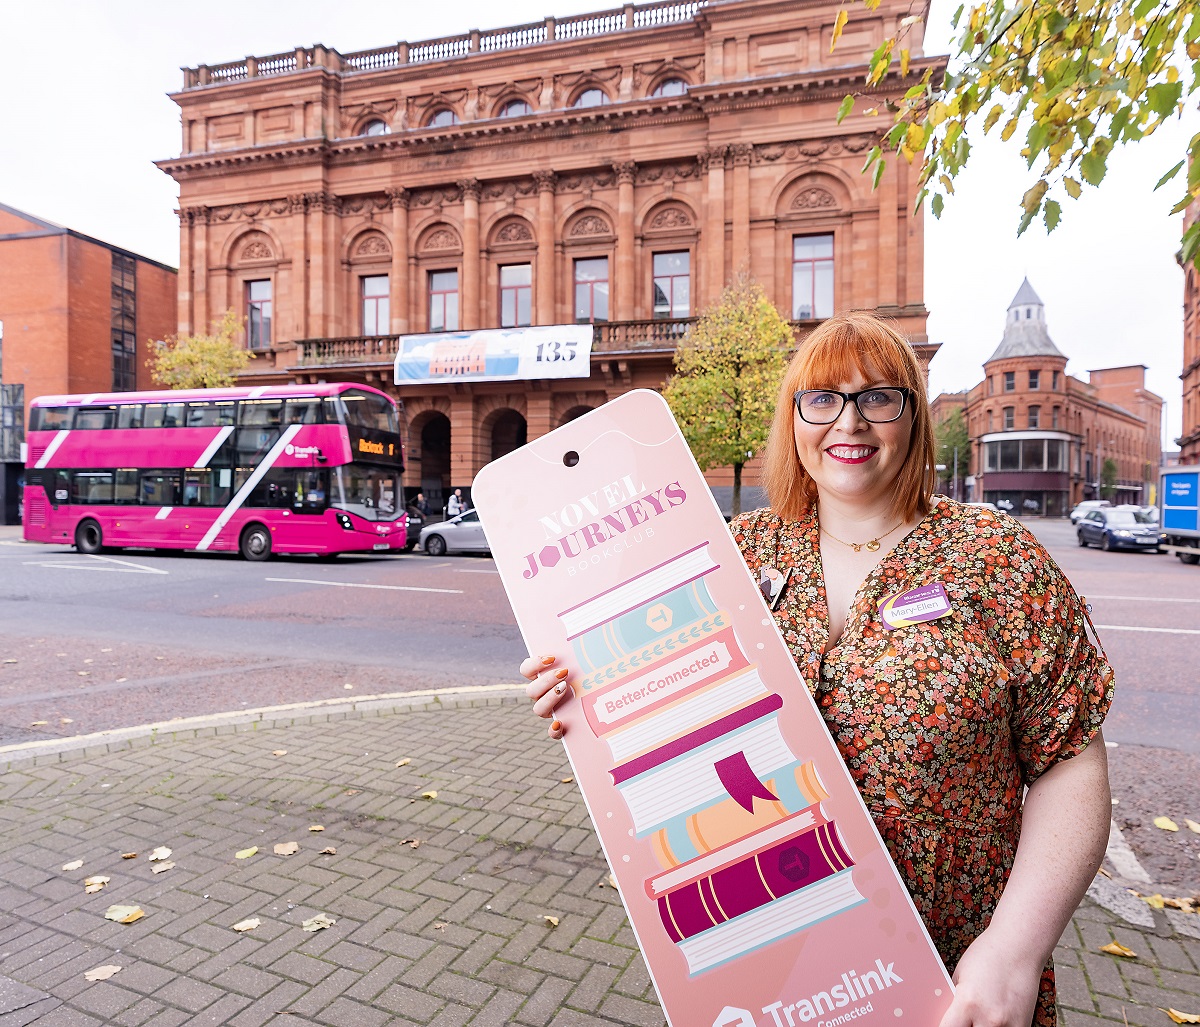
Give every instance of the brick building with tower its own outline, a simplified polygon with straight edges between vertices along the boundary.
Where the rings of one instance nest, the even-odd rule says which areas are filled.
[[[29,401],[40,395],[120,391],[149,388],[151,379],[145,365],[147,340],[161,339],[176,330],[177,278],[175,269],[0,203],[0,494],[0,524],[17,522],[18,483],[23,467],[22,445]]]
[[[917,172],[902,161],[891,163],[877,191],[860,171],[884,120],[855,113],[838,125],[836,111],[846,92],[861,91],[870,54],[914,10],[899,0],[854,9],[835,51],[829,49],[839,2],[827,0],[801,5],[780,0],[670,0],[347,54],[322,46],[186,70],[181,91],[182,153],[158,165],[180,183],[181,258],[178,329],[200,331],[229,307],[247,318],[246,344],[260,356],[242,378],[247,382],[354,380],[386,389],[406,403],[410,443],[405,485],[438,503],[453,487],[468,487],[483,463],[634,387],[660,388],[669,374],[676,342],[733,275],[747,270],[802,332],[838,309],[866,308],[895,319],[928,361],[921,215],[913,216]],[[390,365],[403,334],[580,322],[594,324],[590,375],[578,379],[393,385]],[[922,57],[919,21],[906,39],[913,56],[907,79],[897,70],[859,101],[859,112],[906,88],[935,62]],[[709,477],[719,490],[731,477],[718,470]],[[470,366],[475,354],[446,353]]]

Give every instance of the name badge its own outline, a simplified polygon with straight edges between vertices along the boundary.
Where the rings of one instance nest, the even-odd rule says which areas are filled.
[[[878,608],[885,626],[890,629],[897,629],[940,618],[951,612],[951,605],[944,586],[939,582],[896,594],[881,601]]]

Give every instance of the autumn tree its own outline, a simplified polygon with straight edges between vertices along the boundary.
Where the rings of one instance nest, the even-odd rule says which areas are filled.
[[[944,477],[950,487],[964,479],[969,471],[970,442],[963,410],[959,409],[952,412],[942,421],[935,426],[935,437],[937,448],[937,464],[945,466]]]
[[[791,328],[758,284],[743,274],[724,291],[719,301],[704,311],[675,351],[675,372],[662,391],[702,471],[715,466],[733,466],[732,512],[735,517],[741,511],[741,481],[743,466],[763,447],[767,439],[788,349],[795,344]]]
[[[1020,233],[1039,215],[1050,232],[1060,223],[1063,198],[1078,198],[1085,187],[1098,187],[1105,177],[1108,157],[1115,147],[1139,141],[1181,111],[1200,85],[1200,0],[985,0],[960,6],[951,21],[957,35],[943,76],[928,70],[902,94],[865,113],[886,115],[891,124],[880,131],[880,144],[869,152],[865,167],[877,185],[890,155],[921,164],[917,205],[930,195],[932,213],[937,217],[971,155],[971,139],[999,128],[1002,141],[1015,137],[1030,170],[1036,169],[1037,181],[1021,198]],[[864,90],[873,92],[895,64],[908,76],[910,53],[905,41],[920,16],[901,18],[898,35],[885,39],[870,59]],[[1200,196],[1200,136],[1196,134],[1174,168],[1166,169],[1156,188],[1180,178],[1186,182],[1173,212]],[[1184,234],[1182,257],[1187,261],[1200,260],[1200,220]],[[838,110],[839,122],[853,110],[856,96],[849,95]],[[834,42],[849,18],[845,7],[836,16]],[[877,8],[881,0],[860,0],[869,9]]]
[[[1106,458],[1102,462],[1100,492],[1101,498],[1112,501],[1116,495],[1118,480],[1118,464],[1114,459]]]
[[[151,340],[147,365],[156,384],[172,389],[228,387],[236,383],[238,374],[253,357],[241,344],[242,322],[232,308],[226,310],[219,321],[214,322],[208,334],[172,335],[161,341]]]

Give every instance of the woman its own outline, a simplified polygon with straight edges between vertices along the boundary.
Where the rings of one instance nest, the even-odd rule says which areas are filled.
[[[934,496],[934,439],[922,372],[908,344],[892,328],[864,313],[830,318],[804,341],[785,374],[766,455],[765,481],[772,508],[737,517],[730,527],[756,580],[769,569],[790,573],[774,609],[778,625],[956,985],[956,996],[939,1027],[1053,1027],[1055,1008],[1051,953],[1104,856],[1111,807],[1101,723],[1112,698],[1112,670],[1086,639],[1086,609],[1064,576],[1032,535],[1013,519]],[[910,628],[891,630],[881,621],[880,602],[916,587],[941,584],[950,614]],[[567,670],[546,656],[521,665],[537,715],[547,718],[570,693]],[[549,734],[562,737],[562,725],[554,720]]]

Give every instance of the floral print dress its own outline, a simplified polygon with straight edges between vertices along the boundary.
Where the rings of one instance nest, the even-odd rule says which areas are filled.
[[[1020,831],[1023,790],[1056,762],[1079,754],[1098,731],[1113,697],[1113,670],[1087,639],[1085,607],[1061,571],[1031,534],[1012,518],[936,496],[934,509],[878,563],[856,594],[841,638],[825,655],[829,626],[815,513],[788,523],[764,509],[735,518],[730,529],[755,577],[762,566],[793,570],[774,613],[779,627],[944,962],[951,972],[970,943],[986,928],[1012,867]],[[939,619],[890,631],[881,620],[877,604],[897,593],[940,581],[951,602],[951,613]],[[1053,967],[1044,970],[1033,1027],[1053,1027],[1055,1020]]]

